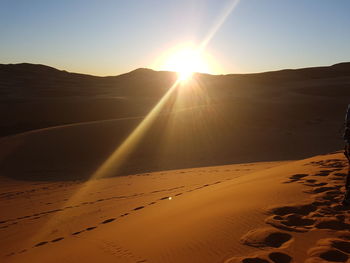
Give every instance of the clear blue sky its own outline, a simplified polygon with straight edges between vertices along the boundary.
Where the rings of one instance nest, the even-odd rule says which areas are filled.
[[[127,0],[56,0],[0,0],[0,63],[14,63],[25,62],[45,64],[70,71],[99,75],[115,75],[127,72],[140,67],[150,67],[160,53],[175,45],[190,41],[200,43],[221,17],[232,1],[226,0]],[[294,68],[334,64],[343,61],[350,61],[350,0],[241,0],[208,44],[207,49],[221,66],[221,71],[216,73],[234,73],[257,72],[287,68]]]

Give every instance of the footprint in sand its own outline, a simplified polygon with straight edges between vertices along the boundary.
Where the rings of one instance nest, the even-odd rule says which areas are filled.
[[[123,217],[129,215],[129,213],[125,213],[120,216],[121,217]]]
[[[86,230],[81,230],[83,231],[78,231],[71,234],[73,235],[78,235],[85,231]]]
[[[343,262],[347,261],[348,257],[347,255],[337,250],[331,250],[333,249],[326,251],[321,253],[319,257],[328,261]]]
[[[64,237],[58,237],[60,238],[56,238],[50,241],[53,243],[58,242],[64,239]]]
[[[347,164],[345,160],[337,159],[329,159],[327,160],[323,160],[315,162],[310,162],[310,164],[315,166],[319,166],[323,168],[342,168],[346,167]]]
[[[279,229],[284,230],[298,232],[307,232],[316,221],[316,220],[309,216],[311,213],[316,211],[318,207],[312,203],[310,204],[305,204],[293,206],[285,206],[273,208],[267,212],[272,215],[264,220],[265,222]]]
[[[322,187],[317,187],[312,189],[312,190],[305,191],[305,193],[315,194],[325,192],[331,190],[335,190],[340,188],[341,187],[329,186],[320,186]]]
[[[324,218],[320,219],[320,222],[319,222],[314,226],[319,229],[338,230],[349,230],[350,228],[350,224],[344,222],[340,219],[336,217],[333,217],[329,218]]]
[[[332,238],[322,239],[318,241],[315,247],[311,248],[308,252],[309,257],[311,257],[305,262],[314,262],[316,258],[317,259],[319,258],[327,261],[336,262],[345,262],[349,259],[350,249],[350,242],[340,237],[341,238]]]
[[[303,178],[309,176],[308,174],[295,174],[289,177],[290,180],[283,183],[287,184],[285,183],[291,183],[299,181]]]
[[[260,253],[246,257],[237,257],[229,258],[231,259],[225,261],[225,263],[276,263],[291,263],[293,259],[292,258],[292,257],[285,253],[279,252],[265,252],[261,253]]]
[[[107,219],[101,222],[101,224],[106,224],[112,222],[116,220],[116,218],[109,218],[111,219]]]
[[[42,241],[44,242],[40,242],[33,246],[36,247],[37,247],[45,245],[49,242],[46,241]]]
[[[307,183],[315,183],[318,181],[314,179],[308,179],[304,181]]]
[[[273,261],[275,263],[290,263],[292,261],[292,257],[291,257],[287,254],[280,252],[273,252],[268,255],[269,259]]]
[[[339,177],[344,177],[344,178],[348,175],[345,173],[335,173],[332,175]]]
[[[337,249],[348,254],[350,254],[350,242],[342,240],[336,240],[332,241],[332,246]]]
[[[240,241],[244,244],[249,246],[261,248],[266,247],[281,248],[279,247],[285,246],[289,244],[288,241],[291,241],[292,237],[290,234],[276,230],[275,228],[268,227],[266,228],[255,229],[250,231],[242,237]]]
[[[329,170],[322,170],[317,173],[312,176],[327,176],[332,172]]]
[[[327,185],[329,183],[323,182],[319,182],[321,183],[304,183],[303,185],[311,187],[318,187]]]
[[[282,216],[290,214],[308,215],[310,213],[316,210],[317,208],[315,205],[306,203],[308,204],[304,204],[292,206],[285,206],[272,208],[269,212],[276,215]]]

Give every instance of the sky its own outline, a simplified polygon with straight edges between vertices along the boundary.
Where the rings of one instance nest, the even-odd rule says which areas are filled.
[[[142,67],[162,69],[159,60],[169,55],[178,47],[189,43],[196,47],[207,40],[204,50],[214,65],[209,73],[219,74],[261,72],[289,68],[297,68],[329,65],[350,60],[350,0],[175,0],[61,0],[57,1],[39,0],[0,0],[0,64],[29,62],[30,63],[43,64],[69,71],[103,76],[110,75],[118,75]]]

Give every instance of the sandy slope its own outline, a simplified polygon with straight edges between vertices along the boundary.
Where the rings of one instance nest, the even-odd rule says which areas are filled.
[[[86,262],[266,262],[324,262],[320,258],[346,263],[350,253],[349,211],[339,205],[346,171],[346,163],[341,153],[336,153],[294,162],[246,164],[178,170],[97,180],[90,183],[68,181],[51,183],[39,182],[22,182],[3,178],[1,184],[1,215],[0,242],[2,262],[75,262],[82,260]]]
[[[343,63],[329,67],[311,68],[252,74],[218,76],[202,74],[196,74],[191,81],[175,90],[163,110],[173,114],[157,119],[133,157],[130,166],[139,167],[135,163],[145,161],[144,167],[149,171],[263,161],[300,159],[340,149],[343,143],[340,132],[350,95],[350,63]],[[0,65],[0,136],[17,134],[21,132],[69,124],[82,125],[68,128],[61,127],[31,136],[20,135],[14,141],[23,143],[6,162],[14,173],[13,165],[27,169],[27,158],[31,164],[44,156],[49,163],[60,164],[55,161],[62,156],[67,156],[65,161],[71,165],[71,171],[63,171],[67,179],[71,179],[77,174],[75,165],[95,163],[85,169],[86,173],[107,156],[134,128],[138,122],[127,118],[146,115],[161,99],[174,83],[177,74],[169,72],[157,72],[145,69],[137,70],[120,76],[103,78],[65,72],[41,65],[20,64],[16,65]],[[124,121],[106,122],[108,120],[124,118]],[[38,169],[44,168],[45,162],[39,162]],[[159,160],[158,156],[171,156],[165,160]],[[0,138],[0,156],[4,146]],[[74,145],[72,149],[63,149],[69,144]],[[65,153],[53,156],[56,150]],[[89,125],[85,123],[91,121],[98,121]],[[124,173],[129,174],[130,169],[126,168]],[[187,153],[186,159],[178,160]],[[0,173],[4,167],[0,162]],[[20,171],[16,176],[25,174]]]
[[[308,102],[303,106],[292,106],[287,104],[279,108],[290,100],[281,101],[273,106],[266,102],[257,102],[247,103],[238,99],[229,101],[230,106],[226,108],[225,104],[212,106],[208,105],[201,107],[194,105],[183,110],[175,110],[170,114],[159,115],[148,129],[143,130],[141,139],[115,175],[184,168],[264,161],[300,159],[326,152],[330,152],[340,148],[343,142],[341,136],[337,131],[342,122],[324,114],[324,107],[328,102],[322,98],[314,100],[312,104]],[[126,118],[113,120],[78,123],[36,130],[8,137],[0,138],[0,173],[12,178],[28,180],[72,180],[89,178],[94,171],[111,155],[141,122],[143,118]],[[318,117],[322,116],[328,120],[315,125],[306,123]],[[314,109],[311,113],[306,110],[304,106]],[[343,111],[336,116],[343,117]],[[286,109],[293,111],[289,115]],[[327,106],[333,108],[332,103]],[[297,96],[296,101],[301,102]],[[338,101],[331,102],[336,105]]]

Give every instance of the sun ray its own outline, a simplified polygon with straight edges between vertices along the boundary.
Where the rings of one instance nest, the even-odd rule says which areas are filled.
[[[163,66],[162,70],[169,70],[178,72],[179,77],[157,104],[130,134],[103,163],[91,176],[87,182],[83,183],[81,187],[62,205],[62,207],[71,205],[81,200],[84,195],[89,192],[94,185],[94,179],[111,176],[115,175],[118,169],[132,152],[159,115],[165,105],[178,87],[186,86],[184,82],[190,79],[194,72],[211,73],[210,64],[207,55],[204,51],[208,44],[235,8],[239,2],[239,0],[233,0],[229,6],[198,47],[190,46],[189,47],[180,49],[173,54],[172,58],[168,58],[168,66]],[[34,239],[39,236],[44,236],[47,229],[53,229],[53,225],[66,215],[62,213],[48,220],[44,226],[38,230],[37,235],[31,237]]]
[[[179,77],[157,104],[144,119],[126,139],[104,163],[100,167],[90,178],[93,179],[112,175],[136,146],[137,142],[141,140],[142,136],[155,120],[161,110],[178,86],[181,86],[181,82],[187,79],[195,72],[209,73],[209,65],[205,58],[204,50],[210,41],[225,22],[226,20],[236,7],[240,0],[233,0],[218,21],[208,33],[199,46],[199,48],[189,45],[185,48],[181,49],[170,58],[168,60],[168,64],[164,64],[164,68],[171,67],[178,68],[175,71],[179,72]]]
[[[206,48],[208,44],[214,36],[222,26],[237,6],[239,4],[240,0],[232,0],[228,7],[228,8],[225,9],[223,13],[219,18],[217,22],[208,33],[204,39],[201,43],[199,47],[199,50],[202,51]]]

